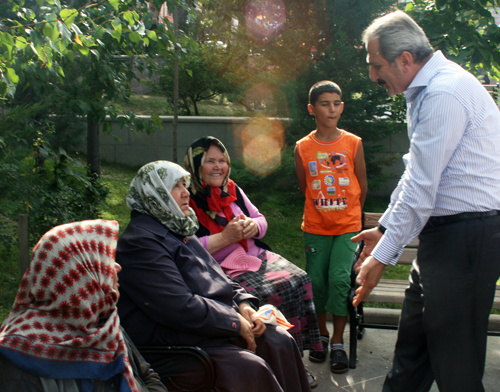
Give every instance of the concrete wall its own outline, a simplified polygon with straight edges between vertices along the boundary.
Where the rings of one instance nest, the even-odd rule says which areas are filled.
[[[255,137],[259,133],[266,132],[275,133],[276,129],[284,131],[288,122],[288,119],[264,118],[180,116],[178,120],[177,133],[177,147],[178,163],[182,162],[186,150],[193,141],[202,136],[214,136],[223,142],[233,160],[240,160],[243,155],[243,140],[247,140],[251,132]],[[154,160],[173,160],[172,125],[173,117],[167,116],[161,116],[163,129],[150,134],[143,132],[137,133],[127,127],[122,128],[114,121],[111,133],[107,134],[101,134],[101,158],[108,162],[125,164],[133,166],[139,166]],[[83,153],[86,149],[85,142],[79,150]],[[149,116],[137,116],[147,118]]]
[[[205,117],[181,116],[178,120],[177,161],[181,164],[188,146],[199,137],[210,135],[220,139],[225,145],[233,161],[243,159],[243,146],[249,138],[255,136],[264,130],[264,133],[282,133],[286,132],[287,119],[257,119],[238,117]],[[121,128],[117,123],[113,123],[111,134],[101,134],[101,156],[104,161],[129,165],[135,167],[139,167],[146,163],[156,160],[173,160],[172,127],[173,117],[164,116],[160,118],[163,125],[162,130],[149,134],[143,132],[137,133],[130,129]],[[409,144],[406,134],[391,136],[387,141],[385,154],[405,154],[408,150]],[[403,170],[402,160],[398,157],[392,167],[388,168],[387,172],[394,175],[395,179],[388,182],[380,194],[389,194],[396,184]],[[85,152],[86,147],[84,142],[78,151]]]
[[[173,117],[161,116],[163,129],[149,134],[142,132],[137,133],[130,129],[122,128],[114,122],[111,134],[101,134],[101,158],[107,162],[118,163],[139,167],[146,163],[156,160],[173,160],[172,125]],[[189,145],[196,139],[203,136],[210,135],[220,139],[227,147],[231,157],[238,159],[241,155],[241,143],[233,136],[239,126],[245,123],[245,118],[194,117],[187,116],[178,118],[177,135],[177,154],[179,163],[181,162]]]

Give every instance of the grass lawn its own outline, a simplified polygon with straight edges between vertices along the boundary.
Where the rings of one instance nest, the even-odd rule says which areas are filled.
[[[111,220],[115,220],[119,222],[120,234],[124,231],[130,220],[130,210],[126,204],[126,196],[131,182],[137,172],[138,168],[134,168],[127,166],[115,164],[109,164],[104,162],[102,166],[102,177],[104,181],[109,188],[110,192],[108,196],[107,207],[101,212],[101,218]]]
[[[173,109],[172,105],[168,103],[166,97],[155,95],[132,95],[128,102],[119,102],[118,106],[122,108],[126,112],[130,110],[139,115],[164,115],[169,116],[173,115]],[[232,103],[224,99],[218,97],[211,100],[198,102],[198,107],[200,116],[219,116],[223,117],[232,116],[241,116],[245,117],[254,115],[255,113],[248,110],[243,104],[237,103]],[[194,115],[194,109],[191,108],[192,112],[191,114]],[[181,110],[180,115],[186,115]]]

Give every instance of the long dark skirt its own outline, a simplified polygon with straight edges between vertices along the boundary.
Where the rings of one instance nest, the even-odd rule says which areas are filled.
[[[294,327],[288,330],[295,340],[301,352],[305,350],[321,351],[322,347],[313,297],[311,280],[306,272],[276,253],[264,250],[258,257],[263,261],[259,271],[244,273],[235,279],[246,291],[259,298],[262,304],[271,304],[277,307]]]
[[[290,334],[281,327],[268,325],[265,334],[256,340],[257,348],[256,354],[237,345],[228,343],[211,346],[200,345],[209,354],[214,364],[216,372],[216,392],[232,392],[236,391],[247,392],[265,391],[270,392],[309,392],[310,388],[306,373],[299,350]],[[180,356],[176,358],[158,356],[146,356],[155,371],[159,374],[167,386],[172,382],[178,387],[183,388],[199,385],[199,381],[203,379],[203,373],[199,366],[190,358]]]

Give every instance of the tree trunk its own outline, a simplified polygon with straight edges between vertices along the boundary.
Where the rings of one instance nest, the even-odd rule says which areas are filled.
[[[183,109],[186,111],[186,115],[189,116],[191,115],[191,108],[190,103],[188,98],[182,98]]]
[[[179,100],[179,62],[177,57],[178,53],[178,48],[176,44],[175,48],[174,79],[173,87],[174,91],[174,115],[172,125],[172,138],[173,152],[172,161],[178,164],[177,143],[178,116],[179,106],[178,102]],[[173,14],[174,30],[174,34],[177,41],[179,34],[178,20],[179,18],[179,7],[176,7]]]
[[[99,121],[93,117],[89,114],[87,117],[87,162],[89,166],[89,177],[93,178],[101,174],[100,144],[100,136]]]

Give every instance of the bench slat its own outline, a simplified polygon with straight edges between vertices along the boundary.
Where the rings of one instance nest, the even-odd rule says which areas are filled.
[[[378,222],[382,215],[382,213],[377,213],[365,212],[364,217],[364,228],[366,229],[370,229],[376,227],[378,224]]]
[[[417,249],[415,248],[404,248],[403,252],[398,260],[398,264],[403,264],[407,265],[409,264],[411,265],[417,254]]]
[[[381,279],[378,285],[377,285],[366,299],[365,301],[374,302],[403,303],[405,289],[409,286],[409,282],[407,280],[385,279]],[[495,309],[500,309],[500,286],[497,285],[496,290],[495,296],[492,308]]]
[[[364,322],[369,324],[386,325],[398,325],[401,312],[399,309],[372,308],[371,308],[364,308]],[[500,331],[500,315],[496,314],[491,314],[489,318],[489,331]]]
[[[365,212],[364,217],[364,229],[370,229],[378,226],[378,222],[382,215],[382,213],[379,213]],[[418,236],[405,247],[412,248],[418,248],[419,243]]]
[[[493,309],[500,309],[500,286],[498,285],[497,284],[495,297],[494,299],[493,304]]]
[[[404,295],[404,291],[409,285],[408,280],[385,279],[381,279],[379,283],[370,294],[367,298],[366,301],[376,302],[403,303]]]

